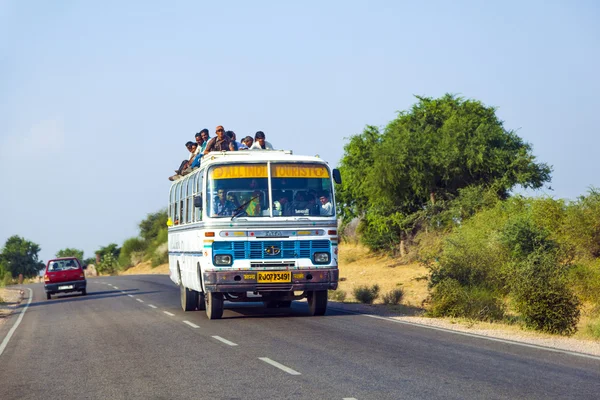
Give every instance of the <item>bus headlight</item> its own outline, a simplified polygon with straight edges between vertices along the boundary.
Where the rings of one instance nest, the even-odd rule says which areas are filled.
[[[232,263],[232,256],[228,254],[219,254],[214,256],[214,264],[217,265],[231,265]]]
[[[330,261],[330,254],[327,252],[315,252],[313,256],[313,262],[316,264],[328,264]]]

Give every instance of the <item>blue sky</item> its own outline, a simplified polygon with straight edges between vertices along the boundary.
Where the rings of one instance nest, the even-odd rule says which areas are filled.
[[[219,123],[243,136],[262,130],[276,147],[291,149],[297,154],[317,154],[336,165],[341,157],[345,138],[360,131],[368,124],[383,126],[415,101],[413,94],[437,97],[450,92],[498,107],[499,118],[531,144],[538,159],[554,166],[552,189],[537,193],[573,199],[600,183],[598,160],[600,113],[600,4],[593,1],[439,1],[300,1],[162,2],[144,1],[0,1],[0,245],[15,233],[41,245],[44,261],[64,247],[82,248],[88,257],[101,246],[135,236],[140,219],[166,205],[170,173],[187,154],[183,144],[202,128],[213,130]]]

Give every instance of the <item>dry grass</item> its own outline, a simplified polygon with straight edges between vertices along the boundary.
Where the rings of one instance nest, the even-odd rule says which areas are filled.
[[[147,261],[137,265],[124,271],[119,272],[119,275],[128,275],[151,274],[169,274],[169,267],[168,263],[166,264],[162,264],[158,266],[154,267],[151,266],[151,262]]]
[[[422,278],[428,274],[428,270],[420,264],[411,264],[403,265],[396,260],[384,255],[375,255],[369,252],[364,246],[352,244],[340,244],[339,249],[339,262],[340,276],[339,289],[348,293],[348,300],[355,300],[352,295],[354,287],[362,285],[370,285],[377,284],[380,288],[380,295],[374,304],[381,304],[384,295],[394,289],[400,288],[404,289],[404,296],[402,300],[402,304],[415,307],[421,307],[423,300],[428,296],[427,281]]]

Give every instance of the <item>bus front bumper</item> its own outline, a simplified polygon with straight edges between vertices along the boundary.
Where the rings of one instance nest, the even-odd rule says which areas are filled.
[[[276,272],[274,271],[250,271],[246,270],[228,271],[207,271],[203,273],[204,287],[205,291],[210,292],[255,292],[278,291],[302,291],[333,290],[337,289],[338,284],[339,272],[337,268],[318,268],[312,269],[290,270],[292,275],[291,282],[261,283],[257,281],[257,272]]]

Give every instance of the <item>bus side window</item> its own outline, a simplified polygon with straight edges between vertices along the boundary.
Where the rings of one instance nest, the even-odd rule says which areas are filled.
[[[194,222],[194,214],[193,197],[194,193],[195,181],[197,174],[194,174],[192,177],[188,178],[187,187],[186,203],[187,207],[187,214],[186,221],[189,223]]]
[[[198,195],[202,195],[203,191],[203,177],[202,172],[201,172],[197,174],[197,184],[195,194]],[[202,219],[202,209],[198,208],[195,208],[196,217],[196,221],[201,221]]]
[[[178,205],[180,200],[181,181],[180,183],[179,181],[174,189],[174,224],[177,225],[181,223],[181,215],[180,210]]]
[[[187,181],[183,181],[182,184],[181,189],[180,206],[181,210],[180,208],[181,223],[184,224],[188,222],[186,218],[186,211],[185,204],[187,193]]]

